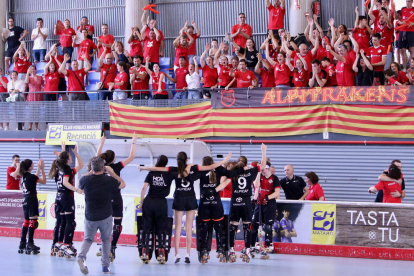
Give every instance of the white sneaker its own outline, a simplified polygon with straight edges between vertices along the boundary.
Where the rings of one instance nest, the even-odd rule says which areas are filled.
[[[4,131],[8,131],[9,129],[10,128],[6,126],[4,129]]]
[[[180,261],[180,257],[178,253],[175,257],[175,263],[181,262]]]

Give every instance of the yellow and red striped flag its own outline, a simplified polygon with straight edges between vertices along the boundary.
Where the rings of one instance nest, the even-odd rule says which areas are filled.
[[[414,138],[414,107],[398,106],[344,105],[319,105],[287,107],[242,108],[212,109],[210,102],[206,102],[174,108],[138,107],[110,102],[110,130],[112,135],[125,136],[131,136],[135,132],[140,138],[168,138],[175,139],[207,137],[270,137],[300,135],[327,132],[376,137],[403,138]]]

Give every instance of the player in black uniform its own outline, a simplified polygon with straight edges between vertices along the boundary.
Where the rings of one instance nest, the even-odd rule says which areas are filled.
[[[232,157],[230,152],[223,161],[207,166],[200,166],[192,164],[187,164],[187,155],[184,151],[177,154],[177,167],[170,167],[166,168],[156,167],[140,167],[140,169],[155,171],[168,171],[176,173],[172,177],[174,178],[176,187],[174,194],[174,199],[173,204],[175,225],[175,229],[181,229],[183,215],[185,210],[186,214],[187,253],[185,257],[185,262],[190,264],[190,255],[192,235],[192,224],[195,216],[195,212],[198,206],[194,190],[194,180],[191,175],[199,171],[210,171],[220,166],[226,162]],[[179,243],[180,239],[174,238],[175,252],[175,263],[180,262],[179,249]]]
[[[107,150],[102,154],[102,149],[107,138],[103,135],[101,138],[99,147],[96,155],[103,159],[105,162],[105,166],[110,166],[117,175],[120,176],[121,170],[135,159],[136,151],[136,143],[137,137],[135,133],[133,135],[131,148],[129,157],[122,161],[115,163],[116,159],[115,153],[111,150]],[[120,188],[113,195],[112,203],[114,224],[113,226],[113,230],[111,246],[111,255],[110,257],[112,263],[115,258],[115,251],[118,240],[122,231],[123,207],[123,201]],[[101,256],[101,247],[97,255],[97,256]]]
[[[75,212],[74,192],[82,193],[80,189],[77,189],[74,185],[74,177],[77,172],[83,168],[83,163],[77,151],[77,145],[71,150],[76,157],[78,164],[79,165],[72,169],[69,165],[73,162],[71,156],[68,151],[62,151],[59,155],[57,159],[52,162],[51,168],[49,174],[49,178],[54,179],[57,186],[57,193],[55,203],[55,212],[60,213],[61,219],[60,227],[64,227],[64,243],[57,242],[52,249],[52,252],[57,252],[59,257],[71,258],[76,256],[76,250],[73,246],[73,238],[76,225],[74,212]],[[56,222],[55,231],[57,231],[58,222]],[[66,222],[63,224],[63,220]]]
[[[166,198],[169,194],[172,181],[171,172],[152,172],[154,171],[148,173],[141,192],[141,202],[139,207],[142,211],[143,220],[143,224],[142,241],[140,241],[142,248],[141,258],[144,263],[148,264],[154,248],[153,239],[153,231],[156,226],[156,234],[158,238],[158,245],[157,243],[159,261],[161,264],[165,263],[171,240],[170,232],[168,228],[168,207]],[[168,163],[168,159],[165,155],[161,155],[158,159],[154,167],[165,167]],[[145,197],[146,192],[149,187],[148,195]]]
[[[38,218],[39,214],[37,193],[36,189],[37,183],[42,184],[46,184],[46,175],[44,171],[44,163],[41,158],[37,163],[36,175],[31,173],[34,167],[34,163],[30,159],[26,159],[18,164],[17,163],[16,176],[20,175],[21,179],[20,188],[22,190],[24,199],[23,203],[24,219],[21,234],[21,239],[18,252],[21,253],[25,252],[27,254],[38,254],[40,249],[40,248],[34,245],[34,241],[33,239],[35,230],[38,226]],[[26,236],[28,233],[28,241],[26,246]],[[40,170],[42,174],[42,179],[39,178]]]
[[[243,261],[249,263],[251,256],[250,252],[251,236],[252,208],[251,195],[252,197],[252,184],[258,173],[266,166],[266,145],[262,144],[261,146],[262,154],[262,160],[258,167],[254,167],[246,171],[242,174],[234,178],[223,181],[216,189],[216,191],[222,191],[228,184],[232,183],[232,191],[230,211],[230,247],[229,258],[230,262],[235,262],[236,254],[235,256],[234,247],[235,239],[238,228],[239,220],[242,219],[243,224],[245,248],[242,253]],[[239,156],[238,162],[234,168],[235,169],[247,166],[247,158],[244,156]]]

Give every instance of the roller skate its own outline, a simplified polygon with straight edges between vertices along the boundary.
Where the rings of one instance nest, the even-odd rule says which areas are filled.
[[[252,258],[255,258],[255,254],[257,253],[255,249],[255,247],[251,247],[250,249],[250,253]]]
[[[201,264],[205,264],[208,263],[208,256],[209,258],[208,251],[206,250],[201,250],[203,251],[199,252],[199,261]]]
[[[76,254],[71,250],[69,245],[65,244],[63,244],[60,248],[59,253],[58,251],[58,256],[60,257],[64,257],[68,259],[70,259],[76,256]]]
[[[254,252],[257,254],[259,254],[261,250],[260,244],[261,243],[257,242],[256,241],[255,246],[252,250],[251,248],[251,253]]]
[[[22,242],[21,240],[18,251],[19,254],[23,254],[26,248],[26,241]]]
[[[163,248],[159,248],[158,251],[158,255],[157,259],[159,264],[165,264],[166,262],[166,256],[165,249]]]
[[[236,261],[237,255],[236,255],[234,250],[232,247],[228,253],[228,258],[230,263],[235,263]]]
[[[269,253],[274,254],[275,253],[274,248],[273,242],[269,247]]]
[[[102,255],[102,249],[100,246],[98,253],[97,251],[96,256],[101,257]]]
[[[110,259],[110,260],[112,263],[115,259],[115,249],[118,247],[114,246],[111,246]]]
[[[260,259],[264,260],[268,260],[269,258],[268,254],[266,250],[262,250],[261,252]]]
[[[32,243],[28,243],[26,247],[25,253],[27,254],[31,254],[36,255],[39,253],[40,253],[40,247],[38,247]]]
[[[73,243],[69,245],[70,250],[75,254],[75,258],[77,255],[77,250],[74,246]]]
[[[219,261],[225,263],[227,263],[228,259],[228,256],[224,250],[225,249],[219,248],[217,251],[217,258],[219,258]]]
[[[252,258],[251,255],[250,248],[246,248],[241,251],[242,261],[248,263],[249,263],[251,258]]]
[[[56,256],[59,251],[60,247],[61,247],[62,243],[56,242],[56,243],[52,245],[51,251],[50,255],[52,256]]]
[[[141,259],[144,264],[148,264],[149,262],[149,258],[148,253],[146,248],[142,248],[142,250]]]

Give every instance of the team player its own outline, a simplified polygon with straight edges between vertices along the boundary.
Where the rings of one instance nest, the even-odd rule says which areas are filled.
[[[36,175],[31,173],[34,168],[34,164],[31,159],[26,159],[19,163],[15,172],[13,173],[15,177],[20,176],[22,180],[20,187],[22,191],[24,200],[23,203],[24,221],[21,233],[21,239],[18,252],[22,254],[24,249],[26,254],[38,254],[40,249],[40,248],[35,245],[33,239],[35,231],[38,226],[38,219],[39,213],[37,193],[36,189],[37,183],[42,184],[46,184],[46,175],[44,171],[44,162],[41,158],[37,163]],[[28,239],[26,245],[26,237],[28,233]],[[42,172],[42,178],[38,178]]]
[[[260,165],[252,168],[246,171],[242,174],[236,177],[222,181],[220,185],[216,189],[216,191],[221,191],[231,182],[232,190],[230,212],[230,224],[229,229],[230,247],[229,258],[230,262],[235,262],[235,257],[236,257],[234,249],[235,239],[240,219],[242,219],[244,234],[245,249],[243,249],[243,261],[248,263],[251,258],[250,248],[251,242],[252,203],[251,201],[252,191],[252,184],[257,175],[266,165],[266,145],[262,144],[261,146],[262,154],[262,159]],[[237,165],[232,169],[237,169],[241,167],[245,167],[247,164],[247,158],[244,156],[239,156]]]
[[[265,235],[265,242],[264,247],[267,249],[261,251],[261,259],[267,259],[268,248],[272,241],[272,228],[274,221],[274,215],[276,212],[276,199],[280,194],[280,186],[278,177],[272,174],[270,170],[271,165],[268,161],[261,175],[259,173],[255,181],[255,198],[257,195],[257,203],[254,210],[253,216],[252,229],[252,233],[251,246],[254,248],[258,233],[259,223],[263,224]]]
[[[297,234],[295,228],[294,230],[294,226],[293,221],[289,220],[290,211],[286,205],[282,212],[284,217],[280,220],[280,226],[281,232],[280,230],[281,238],[281,242],[286,243],[292,243],[292,237],[297,237]]]
[[[59,241],[52,246],[52,252],[58,252],[58,256],[70,258],[76,256],[76,250],[73,246],[72,242],[74,233],[76,226],[74,210],[75,211],[74,193],[82,194],[82,191],[74,186],[74,178],[78,171],[83,168],[83,163],[77,151],[77,145],[71,150],[76,157],[78,165],[72,169],[69,165],[72,163],[72,158],[68,151],[62,151],[59,155],[56,160],[53,161],[49,173],[49,178],[54,179],[57,186],[57,193],[55,203],[55,213],[60,213],[61,219],[59,226],[57,220],[56,222],[54,232],[61,227],[64,227],[64,242],[59,244]]]
[[[392,192],[389,194],[393,197],[400,197],[401,199],[405,198],[405,182],[402,171],[401,174],[401,193],[400,193],[397,191]],[[388,170],[386,170],[377,178],[381,181],[392,181],[395,179],[391,179],[388,175]],[[375,202],[383,202],[383,190],[378,190],[377,196],[376,197]],[[390,163],[396,165],[401,171],[402,169],[402,165],[401,161],[396,159],[397,160],[394,160]],[[398,183],[400,182],[398,181],[397,181]]]
[[[98,148],[96,156],[99,157],[105,161],[105,166],[111,167],[115,174],[120,177],[121,171],[135,159],[136,151],[136,143],[137,137],[135,133],[133,135],[130,153],[129,157],[122,161],[116,163],[116,156],[114,151],[108,149],[103,154],[102,151],[106,138],[103,134],[100,140],[100,144]],[[113,229],[111,247],[111,257],[112,262],[115,258],[115,251],[118,240],[122,231],[123,207],[123,201],[120,189],[116,189],[113,194],[112,201],[112,216],[114,220],[114,224]]]
[[[377,184],[377,185],[370,187],[368,191],[370,193],[375,193],[380,190],[383,190],[383,203],[401,203],[401,197],[392,197],[394,196],[390,193],[399,192],[397,193],[402,194],[401,184],[397,181],[400,180],[402,176],[401,171],[395,164],[391,164],[388,169],[388,177],[389,177],[391,181],[384,181],[380,180]]]

